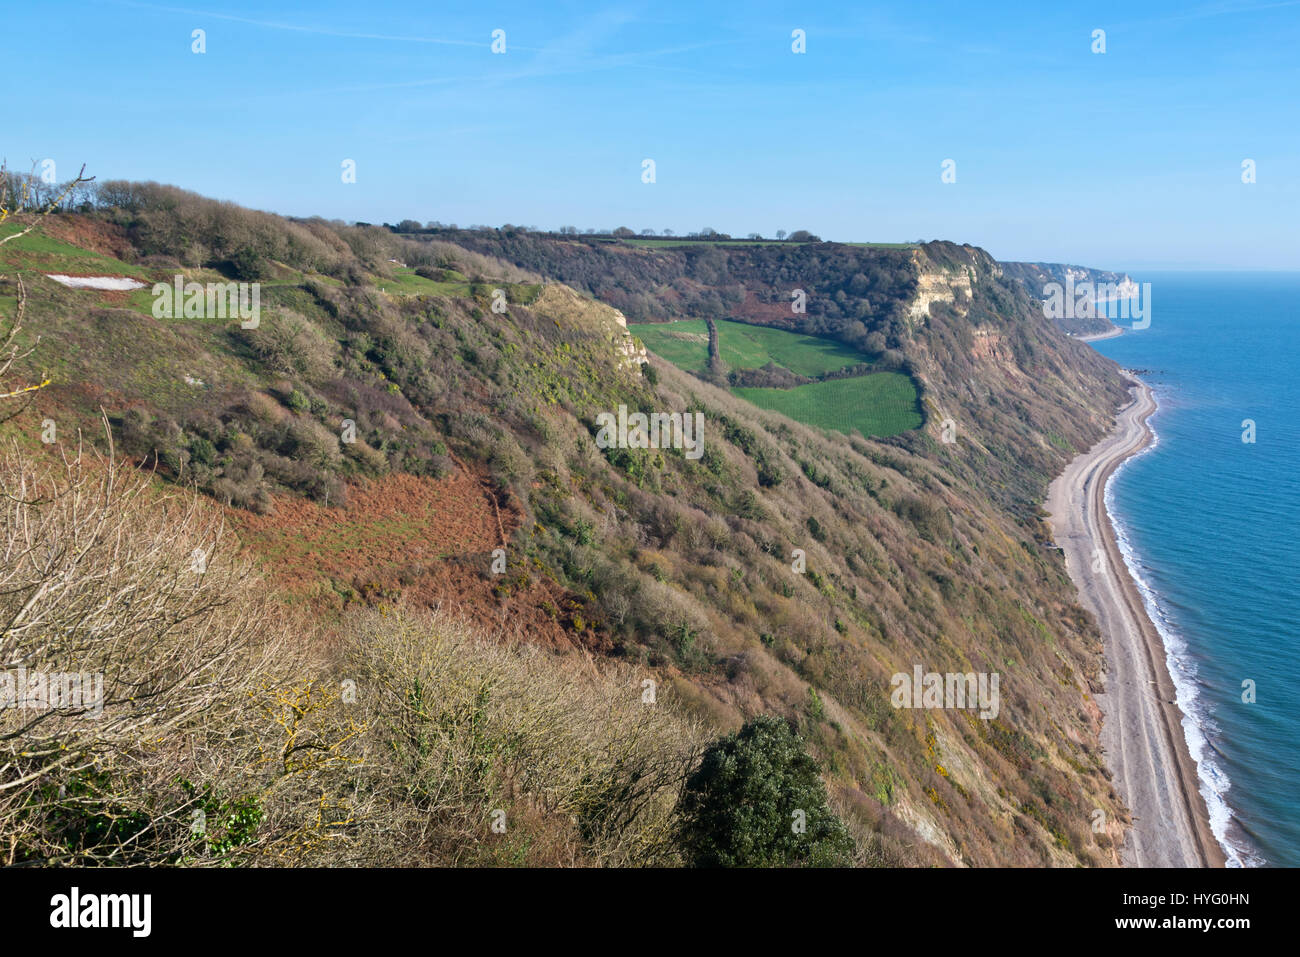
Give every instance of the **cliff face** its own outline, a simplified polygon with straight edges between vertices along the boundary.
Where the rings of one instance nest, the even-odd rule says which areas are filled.
[[[914,251],[912,259],[917,272],[917,286],[915,294],[908,306],[908,317],[913,320],[929,318],[930,306],[938,301],[955,305],[961,311],[963,303],[968,303],[972,295],[971,285],[974,272],[971,268],[937,268],[919,249]]]
[[[1019,281],[1007,276],[1003,266],[978,247],[937,242],[916,247],[911,257],[916,282],[906,303],[907,329],[895,347],[906,357],[908,369],[922,386],[927,415],[926,433],[939,444],[937,451],[950,467],[963,472],[1020,515],[1030,515],[1049,482],[1074,452],[1089,447],[1110,427],[1113,411],[1126,394],[1114,363],[1061,333]],[[894,441],[912,447],[914,441],[902,435]]]
[[[629,333],[626,318],[622,312],[596,300],[582,296],[569,287],[558,283],[545,283],[532,307],[534,311],[548,316],[558,323],[562,320],[573,328],[596,332],[607,337],[615,354],[622,356],[629,368],[637,369],[648,361],[648,351]]]

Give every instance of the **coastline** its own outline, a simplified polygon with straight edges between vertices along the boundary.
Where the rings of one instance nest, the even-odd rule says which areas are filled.
[[[1123,327],[1117,326],[1113,326],[1113,328],[1107,332],[1070,337],[1082,342],[1092,342],[1116,337],[1122,335],[1124,331]]]
[[[1136,395],[1118,414],[1115,430],[1091,449],[1077,456],[1051,484],[1046,505],[1057,544],[1062,547],[1070,576],[1078,588],[1082,606],[1094,614],[1102,633],[1106,657],[1105,692],[1096,696],[1103,715],[1101,742],[1117,789],[1133,817],[1123,843],[1123,863],[1141,867],[1223,867],[1227,858],[1211,831],[1208,809],[1200,791],[1197,767],[1190,754],[1163,643],[1126,564],[1105,501],[1106,486],[1118,467],[1150,445],[1154,437],[1146,421],[1157,407],[1149,386],[1130,376]]]

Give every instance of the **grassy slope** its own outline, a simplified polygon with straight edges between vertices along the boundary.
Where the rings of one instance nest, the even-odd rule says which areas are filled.
[[[395,294],[416,295],[466,296],[470,294],[470,282],[459,274],[453,274],[450,281],[437,281],[416,275],[415,270],[409,267],[398,267],[393,270],[392,278],[383,280],[380,284],[381,290]]]
[[[722,320],[717,323],[722,359],[729,367],[750,369],[759,368],[771,361],[797,374],[812,377],[866,361],[867,357],[833,340],[803,335],[782,330]]]
[[[145,276],[145,270],[110,256],[56,239],[38,230],[4,244],[5,263],[19,268],[72,275],[118,275],[141,279]],[[21,229],[17,224],[10,223],[0,226],[0,238],[12,235]]]
[[[779,412],[797,421],[846,434],[856,431],[865,436],[889,436],[922,426],[915,387],[906,375],[886,372],[856,377],[804,384],[790,389],[760,388],[735,388],[734,393],[763,408]]]

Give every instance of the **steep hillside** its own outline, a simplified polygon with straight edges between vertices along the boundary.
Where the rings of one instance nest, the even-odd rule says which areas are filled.
[[[396,599],[456,609],[507,636],[615,658],[670,687],[709,728],[731,730],[752,715],[775,711],[795,721],[826,769],[834,800],[874,863],[1111,865],[1111,835],[1091,831],[1092,810],[1124,820],[1097,746],[1100,645],[1036,513],[1050,475],[1102,434],[1123,391],[1112,364],[1060,334],[982,250],[943,243],[896,251],[820,244],[744,249],[642,249],[525,237],[424,242],[324,221],[290,222],[159,188],[126,185],[107,209],[52,217],[46,229],[0,249],[0,276],[24,275],[30,294],[28,332],[43,338],[27,369],[52,375],[15,436],[32,445],[49,419],[67,442],[105,408],[120,448],[227,503],[241,537],[269,578],[326,621],[347,606]],[[829,337],[883,359],[921,386],[925,426],[881,442],[823,432],[768,411],[639,349],[623,318],[729,317]],[[970,709],[906,709],[891,705],[891,676],[916,670],[999,674],[1001,702],[986,720]],[[222,318],[157,316],[151,285],[192,281],[261,281],[259,328]],[[620,410],[704,415],[700,456],[685,448],[600,447],[598,417]],[[127,293],[64,288],[50,274],[136,276],[146,287]],[[807,292],[807,313],[790,312],[792,289]]]

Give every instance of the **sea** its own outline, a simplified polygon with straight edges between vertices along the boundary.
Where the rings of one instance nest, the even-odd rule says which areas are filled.
[[[1164,642],[1187,738],[1216,835],[1232,866],[1300,866],[1300,273],[1168,273],[1134,275],[1139,283],[1150,282],[1149,327],[1128,329],[1118,337],[1092,342],[1093,348],[1139,374],[1154,390],[1159,407],[1150,421],[1157,441],[1115,471],[1105,495],[1123,553]]]

